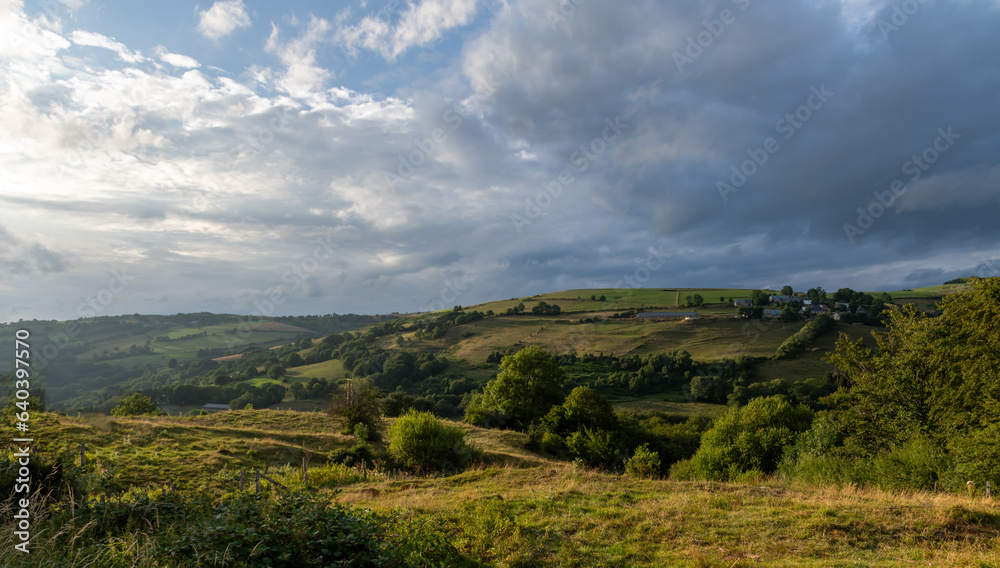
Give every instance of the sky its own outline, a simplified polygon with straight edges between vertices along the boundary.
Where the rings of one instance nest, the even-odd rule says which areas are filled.
[[[996,0],[754,0],[601,2],[593,0],[214,1],[0,0],[0,320],[63,319],[101,315],[206,311],[255,315],[413,312],[576,288],[717,287],[889,290],[934,285],[958,276],[1000,276],[1000,37],[1000,3]]]

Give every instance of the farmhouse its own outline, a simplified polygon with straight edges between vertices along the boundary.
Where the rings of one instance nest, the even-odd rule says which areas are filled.
[[[778,318],[781,314],[781,310],[763,310],[762,315],[765,318]]]
[[[733,303],[734,307],[752,307],[752,301],[748,299],[736,299]]]
[[[700,315],[696,312],[649,312],[645,313],[640,313],[636,314],[636,318],[664,320],[675,320],[679,319],[686,320],[694,320],[699,319]]]
[[[231,410],[228,404],[220,404],[208,403],[202,406],[202,410],[212,413]]]
[[[790,296],[780,295],[769,295],[769,301],[773,303],[788,303],[792,301],[792,299]]]

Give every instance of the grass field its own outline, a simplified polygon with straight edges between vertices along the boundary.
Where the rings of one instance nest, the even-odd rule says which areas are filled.
[[[968,284],[950,284],[906,290],[894,291],[887,292],[894,298],[923,298],[940,297],[964,291],[969,288]],[[869,292],[877,297],[882,292]]]
[[[429,477],[378,471],[366,477],[348,468],[318,490],[337,502],[415,517],[448,533],[452,542],[489,566],[590,567],[649,567],[670,566],[703,568],[764,567],[906,567],[923,566],[980,567],[1000,564],[1000,512],[995,501],[954,494],[896,493],[850,487],[801,485],[776,478],[758,478],[739,483],[685,482],[635,479],[549,459],[525,450],[523,433],[488,430],[457,424],[484,453],[484,461],[457,475]],[[232,411],[190,418],[71,418],[42,413],[34,418],[41,452],[56,451],[77,455],[80,441],[88,444],[88,457],[95,472],[123,489],[176,483],[179,490],[234,491],[240,470],[269,467],[272,475],[293,487],[301,483],[297,468],[305,452],[316,469],[322,465],[328,452],[351,443],[323,413]]]
[[[833,367],[824,360],[827,355],[835,350],[836,341],[842,333],[846,335],[853,340],[862,339],[867,347],[875,348],[875,342],[871,334],[881,328],[838,324],[834,330],[817,338],[803,354],[791,359],[777,360],[772,359],[760,363],[757,368],[758,375],[763,380],[769,380],[781,378],[789,380],[798,380],[812,378],[823,378]]]
[[[677,306],[677,289],[639,289],[624,288],[614,289],[570,290],[475,305],[467,308],[483,311],[492,310],[496,313],[502,313],[522,302],[528,310],[542,300],[550,304],[558,304],[564,312],[576,313],[626,309],[633,308],[669,308]],[[701,294],[707,304],[719,303],[720,297],[731,298],[749,298],[750,289],[680,289],[680,305],[684,306],[685,298],[690,295]],[[598,298],[605,295],[605,301],[589,300],[592,295]]]
[[[88,459],[120,488],[175,483],[179,488],[221,491],[234,489],[228,485],[242,469],[300,463],[305,448],[317,465],[324,463],[326,453],[349,444],[350,439],[337,433],[339,429],[325,413],[235,410],[202,416],[184,417],[142,417],[126,418],[91,415],[80,418],[50,414],[32,414],[34,431],[41,453],[79,456],[79,445],[84,442],[88,448]]]
[[[472,362],[483,361],[491,352],[518,349],[531,344],[539,344],[552,353],[563,354],[575,349],[577,355],[602,353],[620,355],[643,354],[681,349],[688,350],[697,361],[711,361],[741,355],[771,355],[785,339],[800,329],[804,323],[785,323],[738,320],[727,317],[713,318],[707,317],[693,323],[677,321],[605,320],[594,323],[576,323],[573,316],[503,316],[451,328],[442,339],[424,343],[423,347],[446,351],[452,356]]]
[[[300,382],[308,382],[308,380],[313,378],[322,379],[339,379],[344,377],[344,369],[342,360],[337,359],[334,359],[319,363],[290,368],[286,376],[289,383]]]

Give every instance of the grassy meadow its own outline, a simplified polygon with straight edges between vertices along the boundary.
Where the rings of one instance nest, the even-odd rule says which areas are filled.
[[[42,454],[78,455],[79,442],[87,443],[90,474],[123,492],[174,484],[179,491],[200,491],[207,496],[236,491],[240,471],[258,468],[293,489],[302,484],[298,468],[304,454],[309,459],[313,488],[330,501],[401,516],[447,536],[459,551],[487,566],[592,567],[826,567],[997,566],[1000,561],[1000,507],[980,496],[888,491],[831,486],[817,487],[770,477],[745,479],[738,483],[682,482],[660,479],[636,479],[550,458],[524,450],[525,435],[456,424],[483,453],[481,461],[459,474],[423,477],[394,471],[361,472],[344,466],[324,467],[328,453],[353,444],[325,414],[255,410],[194,417],[118,418],[91,416],[80,418],[43,414],[35,419]],[[282,491],[265,482],[266,491]]]

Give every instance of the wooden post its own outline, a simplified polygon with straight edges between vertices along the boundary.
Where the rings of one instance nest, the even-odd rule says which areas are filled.
[[[245,483],[245,471],[241,471],[240,474],[239,485],[239,489],[242,491],[244,489]]]
[[[86,463],[85,450],[86,452],[86,446],[85,444],[81,444],[80,449],[80,457],[81,467],[85,467]]]
[[[304,485],[308,486],[308,465],[307,459],[305,455],[303,455],[302,460],[303,482]]]
[[[991,482],[987,480],[986,485],[986,497],[987,499],[991,498]]]
[[[256,474],[255,481],[255,493],[259,493],[260,491],[260,471],[256,469],[255,474]]]

